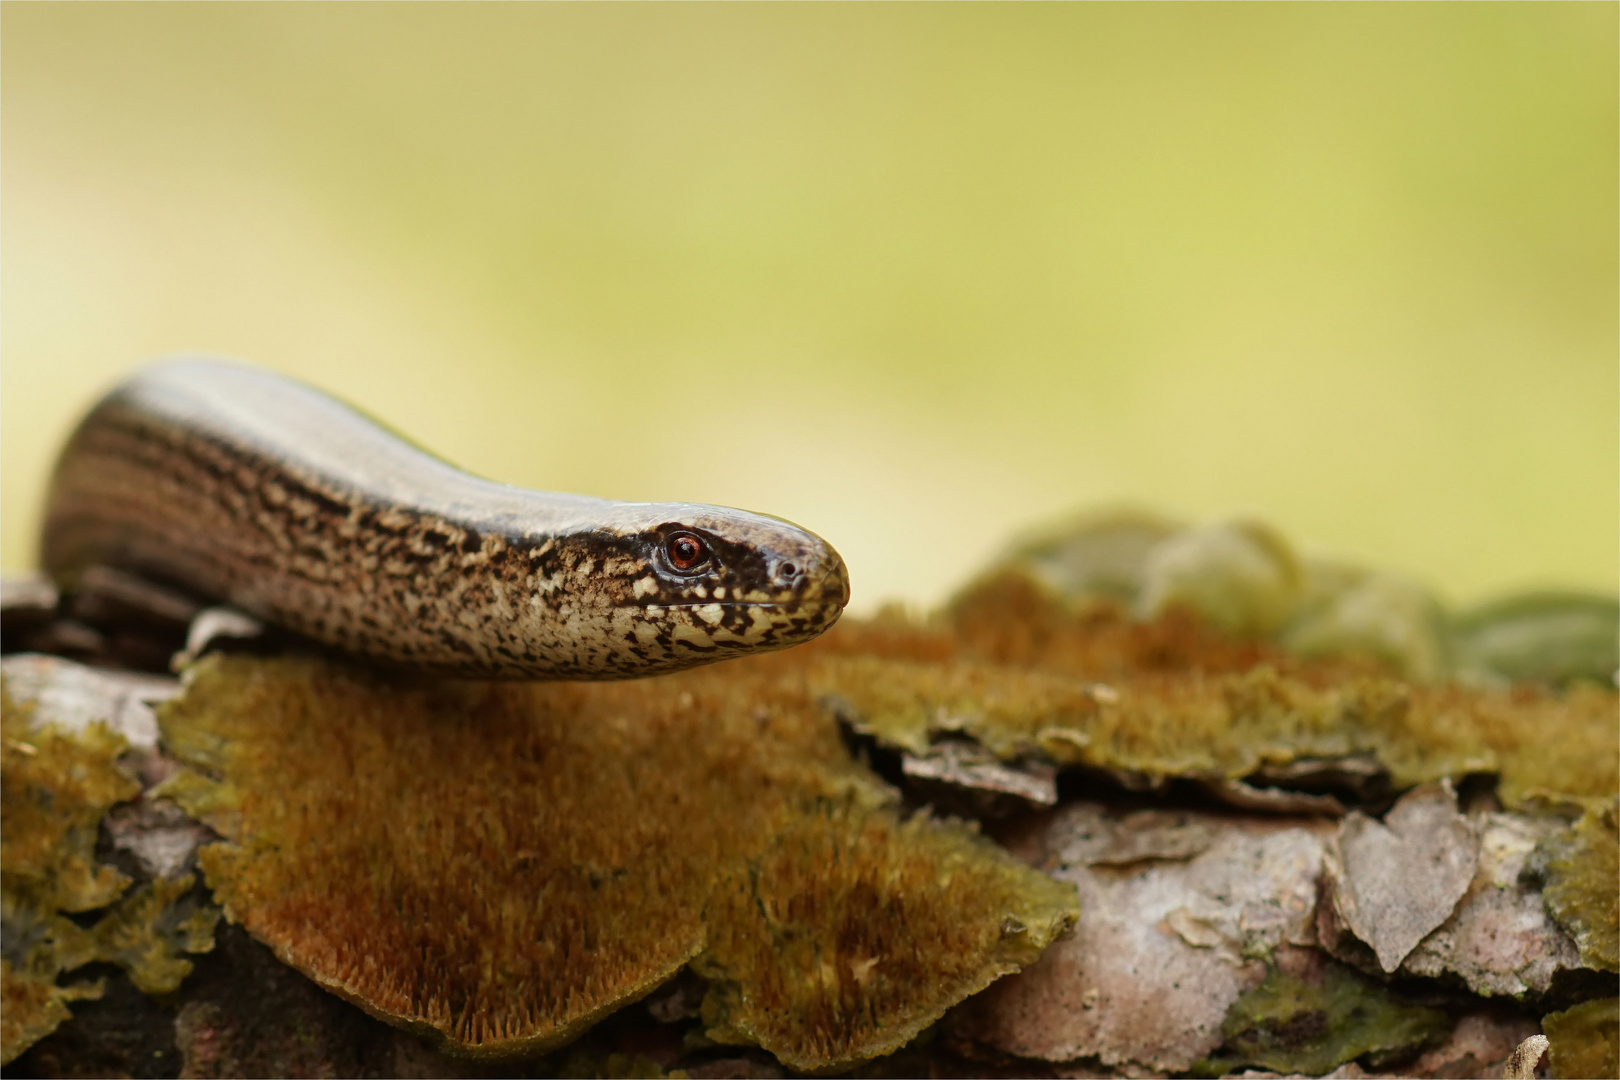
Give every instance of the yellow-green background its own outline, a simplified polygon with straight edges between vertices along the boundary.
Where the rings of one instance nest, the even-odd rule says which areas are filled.
[[[99,390],[141,359],[178,350],[214,350],[285,370],[340,392],[472,470],[520,484],[628,498],[713,501],[780,513],[824,533],[850,560],[858,599],[937,600],[1019,528],[1079,505],[1124,499],[1195,517],[1252,511],[1303,542],[1415,575],[1458,603],[1529,584],[1616,587],[1620,487],[1617,364],[1617,6],[1613,4],[1280,5],[115,5],[8,3],[0,13],[0,402],[4,567],[27,567],[53,446]]]

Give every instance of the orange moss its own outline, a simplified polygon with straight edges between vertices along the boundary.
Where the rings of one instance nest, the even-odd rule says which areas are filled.
[[[806,653],[863,656],[935,662],[974,661],[1098,680],[1156,672],[1236,672],[1267,662],[1275,666],[1302,666],[1283,651],[1260,640],[1232,637],[1206,625],[1193,612],[1179,607],[1150,622],[1132,621],[1117,604],[1101,601],[1074,606],[1061,601],[1021,571],[1005,571],[983,580],[957,598],[941,616],[920,624],[893,613],[868,621],[846,620],[818,640],[783,657],[803,657]]]
[[[1037,959],[1050,940],[1075,922],[1072,888],[1049,878],[1031,879],[1002,850],[972,834],[919,815],[905,822],[845,802],[788,820],[765,852],[730,874],[710,900],[707,948],[694,967],[721,985],[704,1005],[711,1036],[724,1041],[754,1042],[773,1050],[790,1068],[828,1070],[898,1049],[943,1013],[946,1000],[933,988],[952,987],[951,997],[964,996]],[[981,914],[995,911],[1010,913],[998,922]],[[933,1009],[918,1009],[919,998],[933,998]]]
[[[219,784],[194,777],[173,794],[234,842],[202,849],[199,860],[225,911],[293,966],[382,1018],[434,1035],[449,1047],[480,1055],[521,1055],[562,1043],[613,1009],[651,990],[704,949],[718,922],[704,914],[715,885],[765,855],[768,883],[783,875],[813,893],[834,887],[821,862],[789,866],[810,820],[907,840],[852,851],[861,881],[928,885],[928,894],[910,900],[914,923],[892,926],[883,941],[894,955],[937,956],[936,970],[903,989],[876,981],[851,1004],[840,984],[809,991],[837,998],[816,1017],[849,1011],[874,1023],[807,1029],[759,1018],[791,1014],[767,980],[745,987],[729,1020],[806,1068],[880,1053],[898,1030],[914,1030],[1009,966],[998,928],[1009,918],[1027,924],[1035,953],[1074,916],[1073,894],[950,825],[901,826],[884,806],[892,794],[848,760],[836,729],[801,680],[736,665],[620,684],[491,684],[391,678],[313,659],[212,658],[198,667],[186,695],[161,711],[167,746],[217,771]],[[841,938],[850,912],[830,902],[805,926],[827,963],[870,942]],[[977,953],[938,955],[940,921],[989,928]],[[735,950],[716,955],[742,978],[774,969],[772,958],[738,960]],[[952,873],[965,884],[939,894],[956,906],[925,919],[918,913]],[[1053,888],[1064,893],[1053,916]]]

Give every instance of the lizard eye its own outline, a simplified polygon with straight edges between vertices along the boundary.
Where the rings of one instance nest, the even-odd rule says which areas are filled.
[[[701,539],[691,533],[676,533],[665,540],[665,550],[671,565],[678,571],[689,572],[701,566],[709,557],[708,547]]]

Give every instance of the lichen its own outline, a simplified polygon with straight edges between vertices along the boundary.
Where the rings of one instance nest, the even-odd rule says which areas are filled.
[[[1550,1043],[1548,1057],[1551,1075],[1558,1078],[1620,1077],[1620,997],[1585,1001],[1565,1011],[1551,1013],[1542,1019],[1543,1029]]]
[[[115,869],[95,862],[94,851],[99,820],[109,807],[140,790],[112,764],[126,743],[99,724],[77,733],[30,726],[33,704],[15,701],[0,682],[0,921],[2,925],[4,1018],[0,1025],[0,1063],[8,1062],[69,1018],[68,1002],[99,995],[96,985],[57,986],[57,977],[94,959],[94,944],[89,934],[57,912],[80,912],[103,906],[117,897],[130,880]]]
[[[1196,609],[1212,624],[1234,634],[1271,635],[1286,624],[1299,603],[1306,587],[1304,570],[1289,544],[1274,530],[1256,521],[1213,522],[1178,531],[1153,547],[1144,558],[1142,588],[1133,606],[1140,615],[1154,618],[1176,605]]]
[[[1612,799],[1591,800],[1582,817],[1573,825],[1541,840],[1532,858],[1532,864],[1545,880],[1542,897],[1550,915],[1575,940],[1583,966],[1613,972],[1620,971],[1620,898],[1615,884],[1620,878],[1620,832],[1617,828],[1617,803]]]
[[[140,785],[115,768],[116,758],[128,747],[124,739],[97,722],[73,734],[49,725],[31,728],[32,703],[18,702],[0,685],[0,818],[5,824],[0,836],[0,870],[7,890],[25,894],[42,907],[69,912],[84,912],[104,906],[120,896],[131,880],[113,867],[96,862],[95,851],[99,822],[111,806],[139,794]]]
[[[1185,525],[1136,510],[1112,508],[1072,517],[1027,539],[998,560],[988,576],[1008,571],[1030,575],[1068,604],[1113,601],[1140,618],[1153,619],[1179,605],[1232,632],[1265,638],[1300,656],[1365,658],[1402,677],[1427,683],[1453,677],[1480,684],[1534,682],[1560,687],[1583,679],[1609,687],[1620,661],[1620,605],[1614,597],[1580,593],[1530,593],[1501,598],[1456,615],[1448,614],[1433,594],[1418,583],[1352,564],[1297,554],[1286,538],[1259,522],[1237,520]]]
[[[125,969],[136,986],[146,994],[161,995],[177,990],[194,965],[182,955],[211,952],[214,944],[213,933],[220,915],[218,909],[197,904],[189,896],[196,879],[188,874],[176,879],[159,879],[136,888],[95,925],[92,932],[96,948],[96,958],[118,964]]]
[[[0,798],[3,802],[3,829],[0,833],[0,920],[2,924],[4,1017],[0,1027],[0,1061],[8,1062],[70,1017],[68,1002],[100,996],[101,982],[57,985],[59,977],[98,959],[125,967],[138,987],[149,993],[171,993],[192,968],[181,952],[203,952],[212,947],[212,929],[218,913],[181,899],[192,887],[192,877],[146,883],[124,895],[131,879],[94,858],[100,820],[113,805],[138,795],[141,787],[114,764],[128,743],[99,721],[71,731],[46,723],[34,726],[38,702],[18,702],[0,685]],[[86,930],[64,916],[109,906],[110,910]]]
[[[164,789],[228,839],[200,850],[198,860],[223,909],[292,966],[375,1015],[474,1056],[527,1056],[566,1042],[612,1010],[649,992],[693,959],[718,976],[707,1012],[722,1037],[756,1039],[797,1067],[815,1070],[884,1052],[989,980],[1032,957],[1076,917],[1072,891],[1014,863],[959,823],[899,818],[891,791],[849,759],[835,724],[791,669],[736,665],[620,684],[484,684],[387,675],[313,658],[211,657],[193,669],[188,692],[160,712],[167,747],[212,772]],[[778,953],[785,926],[796,945]]]
[[[1452,632],[1458,672],[1473,678],[1544,682],[1561,685],[1582,680],[1610,685],[1620,663],[1620,604],[1613,598],[1574,593],[1533,593],[1491,602],[1455,618]]]
[[[1444,616],[1438,601],[1424,588],[1400,577],[1332,563],[1312,562],[1307,563],[1305,597],[1276,641],[1292,654],[1307,657],[1358,656],[1373,659],[1401,676],[1420,681],[1433,681],[1446,674],[1449,662]]]
[[[92,936],[65,917],[31,903],[8,890],[0,893],[0,1005],[0,1064],[8,1063],[41,1038],[51,1033],[70,1016],[68,1002],[101,996],[100,983],[59,986],[56,980],[64,972],[81,966],[96,957]]]
[[[1194,1069],[1201,1075],[1220,1075],[1254,1065],[1281,1073],[1319,1075],[1364,1055],[1375,1068],[1441,1039],[1450,1029],[1450,1020],[1444,1011],[1412,1004],[1384,985],[1332,961],[1312,973],[1292,973],[1273,967],[1262,982],[1233,1005],[1222,1028],[1226,1040],[1221,1051]]]
[[[138,886],[87,929],[8,890],[0,894],[0,928],[3,932],[5,1014],[0,1043],[0,1055],[7,1063],[69,1018],[68,1002],[101,996],[102,980],[57,986],[58,977],[96,960],[124,967],[137,988],[148,994],[167,994],[177,990],[194,965],[180,954],[210,952],[219,910],[194,903],[188,896],[196,880],[190,874],[175,880],[159,880]]]

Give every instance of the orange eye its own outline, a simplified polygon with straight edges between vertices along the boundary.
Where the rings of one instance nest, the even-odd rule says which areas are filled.
[[[688,571],[694,569],[707,559],[708,553],[706,546],[701,540],[691,534],[679,533],[666,540],[666,551],[669,559],[674,568],[680,571]]]

